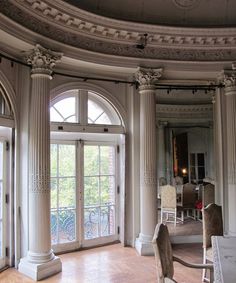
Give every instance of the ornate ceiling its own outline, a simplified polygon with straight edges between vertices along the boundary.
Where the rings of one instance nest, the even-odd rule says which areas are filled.
[[[140,65],[151,67],[164,66],[166,70],[170,66],[185,66],[185,77],[189,78],[188,70],[198,69],[199,78],[206,77],[202,70],[218,72],[226,67],[230,67],[232,62],[236,60],[236,1],[224,0],[135,0],[114,0],[110,1],[100,0],[69,0],[65,1],[57,0],[0,0],[0,6],[1,36],[0,45],[2,49],[14,52],[19,47],[18,57],[22,56],[23,47],[20,51],[19,46],[32,46],[38,43],[53,50],[63,52],[66,63],[71,65],[73,59],[88,64],[97,64],[96,69],[114,66],[122,71],[125,66],[127,73]],[[146,33],[146,41],[143,48],[136,48],[142,41]],[[19,41],[15,44],[13,38]]]
[[[114,0],[110,1],[104,0],[67,0],[65,1],[77,7],[96,14],[117,19],[122,20],[146,23],[164,25],[180,26],[211,27],[215,27],[236,26],[236,1],[232,0],[174,0]]]

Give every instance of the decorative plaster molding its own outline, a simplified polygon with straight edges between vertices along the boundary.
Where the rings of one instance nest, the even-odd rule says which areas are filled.
[[[59,42],[92,52],[96,52],[111,55],[138,58],[183,61],[233,61],[236,57],[236,28],[180,28],[154,25],[140,24],[110,19],[87,12],[72,6],[60,0],[51,1],[47,0],[2,0],[0,3],[1,12],[21,25],[37,33]],[[136,48],[136,44],[144,32],[148,34],[148,45],[142,50]]]
[[[155,84],[162,75],[162,70],[160,67],[159,69],[145,68],[139,67],[136,73],[135,72],[135,77],[140,86],[139,88],[142,90],[147,89],[155,89]]]
[[[49,173],[45,172],[46,173],[42,172],[39,174],[32,174],[32,184],[30,190],[31,193],[36,193],[34,194],[43,193],[50,193],[50,178]]]
[[[188,119],[192,119],[197,118],[195,119],[203,118],[207,119],[212,120],[213,111],[213,107],[212,104],[196,105],[173,105],[161,104],[157,104],[156,107],[157,118],[167,118]]]
[[[28,64],[32,65],[32,74],[44,74],[51,75],[53,67],[55,67],[57,61],[58,63],[62,57],[62,53],[57,53],[45,48],[38,44],[37,43],[35,47],[32,51],[31,54],[28,55],[26,59]]]
[[[198,4],[199,6],[200,0],[173,0],[174,4],[180,8],[185,9],[191,9],[197,6]]]
[[[232,89],[231,88],[236,86],[236,70],[224,70],[222,73],[222,80],[225,86],[225,94],[227,94],[227,88],[228,88]]]
[[[145,169],[147,170],[144,170],[143,180],[143,184],[149,186],[156,186],[157,184],[157,176],[156,171],[152,170]]]

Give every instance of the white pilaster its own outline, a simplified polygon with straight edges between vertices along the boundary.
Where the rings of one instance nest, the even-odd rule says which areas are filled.
[[[236,118],[235,120],[236,114],[236,70],[230,71],[224,71],[225,94],[226,96],[226,110],[227,130],[226,128],[227,136],[227,163],[228,195],[228,201],[229,229],[228,233],[231,235],[236,236],[236,217],[235,219],[236,212],[236,208],[235,204],[236,200],[236,141]]]
[[[155,89],[155,83],[161,75],[162,69],[146,69],[140,68],[136,74],[136,78],[139,84],[140,100],[140,221],[140,232],[139,237],[136,241],[135,246],[138,251],[141,255],[146,255],[153,254],[153,250],[151,242],[156,224],[157,224],[157,171],[156,148],[156,112]]]
[[[45,49],[37,44],[35,48],[28,58],[27,62],[32,65],[32,70],[31,74],[32,82],[30,118],[29,149],[29,236],[29,249],[26,257],[21,259],[19,266],[19,271],[27,275],[35,280],[40,280],[61,271],[61,262],[59,258],[55,256],[51,248],[50,219],[50,138],[49,97],[49,85],[51,77],[52,69],[57,61],[61,58],[61,54],[50,51]]]

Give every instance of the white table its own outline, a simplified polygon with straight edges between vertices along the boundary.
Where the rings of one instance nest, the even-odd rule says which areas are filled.
[[[234,237],[212,236],[213,259],[214,269],[214,283],[235,283],[236,281],[236,237],[235,237]]]

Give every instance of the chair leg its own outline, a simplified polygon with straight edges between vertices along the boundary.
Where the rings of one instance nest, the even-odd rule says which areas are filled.
[[[174,225],[176,228],[176,224],[177,214],[177,210],[175,208],[174,219]]]
[[[206,276],[206,269],[203,269],[202,272],[202,282],[205,282]],[[204,247],[203,252],[203,264],[206,264],[206,251]]]

